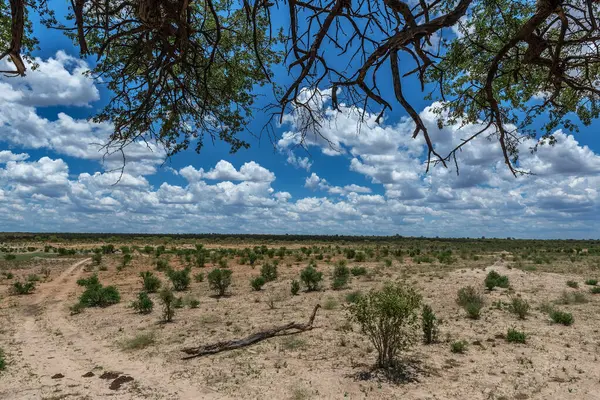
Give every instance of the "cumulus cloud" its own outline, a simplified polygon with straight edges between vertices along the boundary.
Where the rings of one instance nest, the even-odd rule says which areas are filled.
[[[197,181],[201,179],[216,180],[227,181],[225,180],[236,181],[265,182],[271,182],[275,180],[275,175],[270,171],[253,161],[243,164],[239,171],[229,162],[221,159],[211,170],[205,171],[201,168],[198,170],[191,166],[180,169],[179,174],[190,182]]]
[[[46,60],[36,59],[37,69],[28,71],[24,78],[11,78],[0,76],[0,141],[18,147],[29,149],[46,149],[62,155],[100,162],[107,171],[123,168],[125,158],[125,171],[135,175],[156,173],[156,167],[163,162],[165,155],[164,151],[152,144],[134,142],[124,149],[124,154],[114,148],[104,148],[112,131],[112,125],[108,123],[95,123],[86,119],[76,119],[64,111],[57,112],[54,120],[39,115],[38,108],[49,106],[70,106],[87,107],[93,102],[99,100],[99,93],[92,79],[84,73],[89,69],[85,61],[70,56],[59,50],[54,57]],[[2,64],[7,61],[0,61],[0,70]]]

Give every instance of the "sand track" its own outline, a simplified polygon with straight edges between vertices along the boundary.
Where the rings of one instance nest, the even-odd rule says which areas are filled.
[[[126,354],[100,343],[78,328],[75,320],[69,318],[68,301],[70,295],[78,291],[77,281],[82,274],[84,265],[89,262],[89,258],[75,263],[50,282],[40,284],[34,294],[27,298],[25,317],[12,321],[13,341],[12,353],[16,354],[15,364],[20,366],[17,372],[8,377],[0,389],[0,399],[74,398],[90,398],[109,397],[119,399],[152,399],[172,398],[181,399],[216,398],[223,399],[223,396],[196,386],[187,379],[183,383],[171,378],[172,373],[161,364],[129,359]],[[100,375],[107,371],[115,371],[134,378],[133,382],[125,385],[116,391],[108,388],[113,380],[101,379]],[[88,377],[82,376],[93,371],[94,376]]]

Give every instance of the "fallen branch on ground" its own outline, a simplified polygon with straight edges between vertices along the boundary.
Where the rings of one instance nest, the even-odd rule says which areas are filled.
[[[258,332],[244,338],[230,341],[224,341],[202,346],[182,349],[181,351],[189,355],[182,358],[184,360],[203,356],[236,349],[249,346],[272,337],[299,333],[313,329],[313,324],[317,311],[321,307],[318,303],[313,310],[312,314],[307,323],[299,323],[293,322],[266,330]]]

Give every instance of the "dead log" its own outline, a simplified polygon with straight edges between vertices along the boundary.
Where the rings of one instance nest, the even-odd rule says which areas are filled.
[[[300,323],[292,322],[285,325],[274,327],[270,329],[258,332],[244,338],[230,341],[223,341],[207,345],[196,347],[182,349],[181,351],[189,355],[181,359],[185,360],[226,351],[233,350],[249,346],[272,337],[299,333],[313,329],[313,323],[320,305],[318,303],[314,308],[311,316],[307,323]]]

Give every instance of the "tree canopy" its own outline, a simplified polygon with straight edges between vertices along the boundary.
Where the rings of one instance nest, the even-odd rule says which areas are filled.
[[[526,135],[537,135],[552,142],[552,132],[558,128],[573,130],[598,118],[599,41],[598,0],[375,0],[195,0],[71,0],[67,21],[58,21],[52,10],[52,0],[0,0],[0,59],[9,58],[14,68],[3,73],[25,75],[26,63],[39,43],[31,23],[31,14],[38,13],[43,24],[66,32],[84,56],[94,55],[98,60],[90,74],[106,83],[113,96],[94,120],[114,123],[109,145],[121,148],[136,140],[157,141],[172,155],[188,147],[197,138],[196,151],[200,151],[205,137],[230,143],[232,152],[249,145],[240,135],[257,110],[254,99],[257,85],[268,85],[272,90],[271,106],[258,111],[268,113],[272,125],[281,121],[285,115],[296,115],[301,135],[317,134],[325,116],[318,105],[324,89],[330,88],[331,107],[339,110],[341,104],[382,117],[386,111],[404,109],[414,123],[413,137],[423,136],[428,148],[427,164],[455,162],[461,147],[481,134],[499,141],[506,164],[514,174],[518,173],[518,143]],[[439,152],[420,116],[406,95],[406,80],[418,80],[426,97],[435,101],[439,125],[477,123],[483,128],[445,154]],[[280,85],[274,78],[274,67],[283,62],[292,78]],[[381,82],[393,82],[393,91],[382,90]]]

